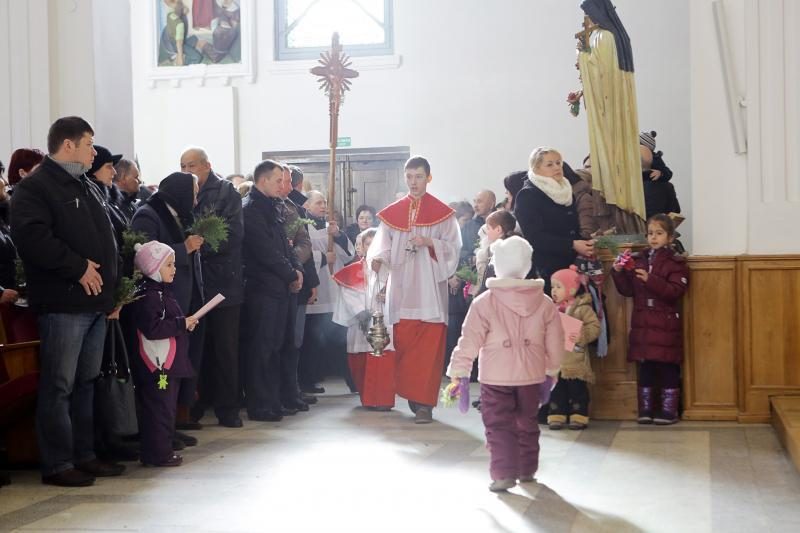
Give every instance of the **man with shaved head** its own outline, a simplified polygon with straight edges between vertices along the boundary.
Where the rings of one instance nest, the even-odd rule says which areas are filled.
[[[243,282],[241,252],[244,231],[243,225],[241,197],[231,182],[226,180],[212,170],[208,155],[202,148],[193,147],[185,150],[180,159],[181,170],[198,176],[199,190],[194,216],[202,216],[212,212],[226,221],[228,225],[228,238],[219,245],[218,250],[213,250],[205,243],[201,249],[201,260],[204,283],[204,297],[206,302],[219,293],[226,299],[205,317],[205,335],[197,335],[198,326],[192,334],[190,356],[200,384],[200,399],[193,408],[187,426],[198,428],[197,421],[202,417],[207,406],[213,406],[220,425],[236,428],[243,426],[239,414],[239,327],[240,309],[243,298]],[[180,404],[191,405],[195,390],[187,391],[185,396],[182,388]]]
[[[477,240],[478,240],[480,228],[485,224],[485,219],[494,209],[496,201],[495,193],[489,190],[482,190],[476,194],[473,203],[474,215],[462,228],[462,238],[461,263],[468,263],[474,255]]]

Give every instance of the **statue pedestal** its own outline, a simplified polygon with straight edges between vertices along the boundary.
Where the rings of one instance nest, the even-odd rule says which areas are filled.
[[[592,357],[592,365],[596,378],[595,384],[590,386],[590,418],[604,420],[635,420],[637,416],[637,370],[636,363],[627,362],[628,337],[630,326],[630,319],[633,306],[632,299],[621,296],[617,291],[610,274],[612,264],[615,258],[607,249],[598,249],[598,255],[603,264],[603,268],[607,275],[602,289],[606,299],[606,316],[609,326],[609,338],[608,355],[604,358]],[[634,245],[619,248],[630,248],[633,252],[645,249],[645,245]]]

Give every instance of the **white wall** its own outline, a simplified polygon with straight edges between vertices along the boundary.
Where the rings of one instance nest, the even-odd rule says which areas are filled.
[[[133,128],[132,107],[128,0],[0,0],[0,43],[0,158],[7,164],[13,150],[22,147],[35,147],[46,151],[46,135],[52,121],[61,116],[80,115],[92,123],[96,131],[96,141],[118,152],[133,154]]]
[[[565,101],[567,93],[579,87],[573,34],[579,29],[583,15],[576,2],[557,0],[507,0],[488,2],[481,0],[404,0],[395,2],[395,52],[403,57],[400,68],[362,70],[342,109],[339,135],[352,137],[353,147],[407,145],[432,160],[434,179],[431,190],[445,200],[471,199],[476,191],[487,186],[502,194],[502,177],[514,170],[526,168],[528,155],[534,147],[546,144],[561,148],[567,161],[578,166],[589,148],[585,115],[573,119]],[[216,162],[226,154],[210,154],[218,172],[251,171],[263,151],[325,149],[328,143],[327,102],[306,68],[286,73],[273,65],[273,2],[257,1],[257,75],[255,84],[233,79],[234,102],[214,98],[210,89],[191,87],[207,96],[196,100],[196,113],[221,106],[235,115],[234,166],[226,169]],[[675,173],[674,182],[685,211],[691,212],[689,120],[689,67],[688,0],[617,0],[618,11],[633,41],[641,129],[658,130],[658,147]],[[159,112],[167,102],[182,100],[182,89],[171,91],[169,82],[160,82],[152,89],[146,78],[149,48],[144,40],[147,32],[132,32],[135,123],[135,143],[146,180],[156,182],[175,169],[179,154],[162,155],[161,131],[185,144],[197,143],[200,136],[227,134],[213,131],[212,122],[203,132],[163,120]],[[149,10],[142,1],[132,4],[131,26],[138,29],[149,23]],[[209,87],[221,84],[210,80]]]
[[[32,0],[25,2],[10,0],[0,0],[0,52],[0,157],[7,165],[12,151],[19,147],[35,147],[44,148],[50,113],[49,54],[47,29],[50,22],[47,0]],[[37,31],[30,30],[38,27]]]
[[[770,254],[800,253],[800,233],[795,229],[800,216],[800,107],[796,101],[800,84],[800,44],[796,30],[800,23],[800,3],[793,0],[724,0],[724,5],[735,69],[734,84],[746,103],[747,154],[735,155],[725,95],[725,87],[715,38],[711,0],[691,1],[691,30],[692,176],[694,228],[694,253],[702,255]]]

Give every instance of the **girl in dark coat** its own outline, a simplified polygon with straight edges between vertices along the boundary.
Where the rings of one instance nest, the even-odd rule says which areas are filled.
[[[193,210],[195,206],[199,188],[197,178],[190,173],[174,172],[160,182],[158,191],[149,198],[146,204],[137,210],[131,222],[131,229],[144,234],[148,240],[156,240],[164,243],[171,247],[175,254],[176,273],[173,286],[173,292],[183,314],[188,316],[203,305],[203,283],[199,251],[204,241],[202,237],[190,234],[190,229],[194,222]],[[189,410],[194,402],[196,387],[196,380],[184,380],[179,397],[178,420],[178,429],[201,429],[200,425],[190,419]],[[192,343],[189,356],[194,369],[200,369],[202,362],[203,330],[201,326],[192,336]],[[194,437],[178,432],[176,436],[189,446],[198,443]]]
[[[132,304],[133,320],[136,328],[137,350],[138,357],[131,357],[131,366],[138,402],[141,409],[139,420],[141,440],[141,462],[150,466],[180,466],[183,457],[173,452],[172,443],[180,378],[192,377],[193,372],[188,356],[189,339],[187,334],[194,329],[198,320],[191,316],[185,316],[173,294],[170,286],[176,274],[175,255],[170,247],[157,241],[151,241],[143,245],[138,245],[134,262],[145,278],[137,293],[138,299]]]
[[[618,292],[622,295],[634,298],[628,356],[628,361],[639,361],[638,396],[639,423],[673,424],[678,421],[678,404],[680,388],[680,366],[683,356],[682,322],[680,315],[680,299],[688,287],[688,269],[685,259],[674,251],[670,246],[674,239],[674,225],[671,218],[659,213],[648,220],[648,241],[650,248],[643,251],[633,260],[618,259],[613,266],[612,277]],[[656,410],[655,399],[657,389],[660,393],[660,405]]]

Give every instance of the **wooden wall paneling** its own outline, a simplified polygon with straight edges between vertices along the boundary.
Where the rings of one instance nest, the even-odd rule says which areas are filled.
[[[683,377],[683,418],[689,420],[736,420],[738,413],[737,350],[737,306],[736,263],[735,258],[701,257],[691,257],[688,263],[690,270],[690,285],[683,302],[683,314],[685,355],[682,369]]]
[[[592,364],[597,381],[590,389],[590,409],[592,418],[616,420],[635,420],[637,413],[637,381],[636,364],[627,362],[628,335],[633,304],[631,299],[622,297],[617,291],[609,274],[602,287],[606,298],[606,307],[610,333],[608,355],[604,358],[592,357]],[[613,256],[601,256],[606,273],[610,271]]]
[[[739,314],[741,318],[739,333],[742,350],[740,381],[740,422],[767,422],[770,418],[769,398],[776,395],[789,394],[800,394],[800,284],[800,256],[741,256],[736,259],[739,272]]]

